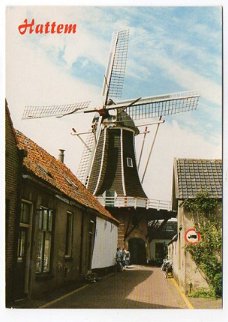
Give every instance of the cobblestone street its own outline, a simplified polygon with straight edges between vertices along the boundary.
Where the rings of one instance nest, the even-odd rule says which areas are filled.
[[[45,305],[48,308],[139,308],[157,308],[161,309],[180,308],[188,308],[185,302],[170,278],[166,280],[162,271],[158,267],[139,266],[135,265],[130,267],[123,271],[107,277],[97,283],[93,283],[57,300]]]

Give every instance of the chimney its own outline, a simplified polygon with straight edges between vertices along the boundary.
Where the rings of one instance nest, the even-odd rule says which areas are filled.
[[[63,163],[64,163],[64,154],[65,150],[63,149],[59,149],[60,153],[59,152],[58,160]]]

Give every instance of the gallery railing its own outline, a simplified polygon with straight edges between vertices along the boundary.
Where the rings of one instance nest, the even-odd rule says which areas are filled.
[[[148,209],[151,208],[159,210],[163,209],[164,210],[172,211],[172,206],[171,201],[167,201],[154,199],[141,198],[131,197],[126,196],[126,197],[122,196],[114,197],[106,197],[100,196],[95,198],[104,206],[111,207],[115,207],[119,208],[124,207],[144,208]]]

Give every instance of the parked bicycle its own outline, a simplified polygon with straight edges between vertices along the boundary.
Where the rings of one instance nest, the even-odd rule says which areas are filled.
[[[164,259],[161,267],[161,270],[165,272],[165,276],[166,278],[171,277],[173,277],[173,268],[172,261],[168,259]]]

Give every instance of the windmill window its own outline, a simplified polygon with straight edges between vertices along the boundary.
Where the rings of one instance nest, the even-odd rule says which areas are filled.
[[[127,157],[127,166],[129,167],[133,167],[133,162],[132,158]]]

